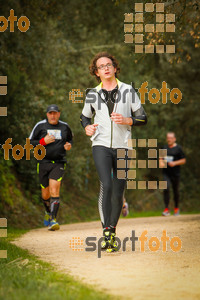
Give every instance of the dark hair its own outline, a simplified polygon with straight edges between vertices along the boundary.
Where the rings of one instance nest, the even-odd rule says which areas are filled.
[[[120,73],[120,69],[118,61],[115,58],[115,57],[110,54],[106,52],[100,52],[95,55],[95,56],[92,60],[89,67],[90,73],[91,75],[96,77],[97,81],[99,82],[101,81],[99,77],[96,74],[97,68],[96,63],[98,59],[102,57],[106,57],[112,60],[113,65],[116,70],[115,76],[117,79],[117,75]]]

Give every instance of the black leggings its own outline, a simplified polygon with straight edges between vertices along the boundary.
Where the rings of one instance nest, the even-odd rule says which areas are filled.
[[[179,186],[180,178],[179,176],[173,177],[166,174],[164,174],[164,180],[167,181],[167,189],[164,190],[164,198],[165,208],[168,208],[170,199],[170,185],[172,184],[173,191],[174,197],[174,203],[176,208],[180,207],[179,206]]]
[[[117,149],[108,148],[103,146],[93,146],[93,156],[96,168],[99,176],[100,182],[100,190],[98,204],[99,212],[103,228],[109,227],[110,226],[115,227],[119,219],[123,203],[123,194],[125,187],[126,179],[117,179]]]

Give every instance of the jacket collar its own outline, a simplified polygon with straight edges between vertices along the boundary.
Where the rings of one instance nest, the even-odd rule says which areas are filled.
[[[102,88],[102,82],[95,88],[98,93]],[[117,83],[118,87],[119,90],[120,88],[123,83],[116,78]]]

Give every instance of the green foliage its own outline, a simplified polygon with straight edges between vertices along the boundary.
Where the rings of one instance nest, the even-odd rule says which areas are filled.
[[[3,158],[1,152],[0,154],[1,162],[2,162],[0,165],[0,172],[1,192],[1,197],[2,201],[0,203],[1,210],[4,205],[12,206],[10,207],[14,206],[14,201],[16,201],[16,200],[20,202],[20,197],[22,200],[22,195],[19,189],[15,186],[16,182],[16,180],[15,176],[12,172],[11,170],[14,170],[13,166],[12,161],[5,161]]]

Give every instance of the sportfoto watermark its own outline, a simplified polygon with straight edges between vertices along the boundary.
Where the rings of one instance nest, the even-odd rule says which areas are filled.
[[[157,139],[128,139],[128,147],[136,149],[117,149],[117,179],[127,179],[127,189],[148,189],[152,190],[159,189],[167,189],[167,181],[161,181],[151,180],[147,181],[141,180],[136,179],[137,169],[144,169],[148,168],[150,169],[163,168],[167,168],[167,163],[166,159],[167,155],[167,149],[157,149]],[[147,159],[137,159],[137,154],[143,146],[145,148],[149,147],[147,154]],[[164,165],[161,168],[160,162],[161,158]]]
[[[7,95],[7,76],[0,76],[0,96],[5,95]],[[0,116],[7,116],[7,107],[0,107]]]
[[[134,253],[135,249],[135,245],[138,241],[139,239],[140,245],[140,250],[141,252],[145,252],[145,245],[151,252],[155,252],[158,251],[162,246],[162,251],[165,252],[167,251],[167,242],[169,242],[170,249],[174,252],[179,252],[182,247],[182,243],[181,239],[177,236],[172,237],[171,240],[167,235],[167,231],[165,230],[162,231],[162,235],[160,239],[158,237],[154,236],[153,236],[148,239],[147,235],[148,231],[146,230],[145,229],[139,237],[135,235],[135,230],[132,230],[131,235],[130,237],[126,237],[122,240],[121,240],[117,237],[115,238],[118,245],[117,249],[120,250],[121,248],[124,253],[126,249],[127,242],[131,243],[131,248]],[[85,248],[81,247],[84,245],[84,240],[79,237],[73,237],[69,242],[69,247],[74,251],[82,251],[84,250],[88,252],[93,252],[97,250],[97,257],[101,259],[101,244],[104,239],[103,237],[102,237],[98,239],[94,236],[95,237],[88,237],[85,239],[85,243],[86,247]]]
[[[5,32],[5,31],[8,27],[8,22],[10,22],[10,32],[14,32],[14,23],[16,20],[17,22],[17,26],[18,28],[21,32],[25,32],[29,29],[30,25],[30,21],[29,20],[26,16],[22,16],[17,20],[17,16],[14,15],[14,11],[12,8],[10,11],[10,15],[7,20],[4,16],[0,16],[0,24],[2,23],[4,24],[0,25],[0,32]]]
[[[111,101],[114,96],[115,100],[115,104],[121,101],[125,104],[127,100],[126,95],[131,92],[132,102],[133,103],[135,103],[135,90],[138,90],[139,94],[140,94],[141,104],[145,104],[146,99],[145,99],[147,94],[148,98],[148,99],[151,104],[157,104],[160,100],[162,94],[162,104],[167,104],[168,98],[167,100],[168,93],[169,95],[170,101],[174,104],[179,104],[182,99],[182,95],[181,91],[177,88],[173,88],[171,91],[167,86],[167,84],[164,80],[162,83],[162,86],[160,90],[156,88],[152,88],[148,91],[148,83],[147,81],[142,83],[141,87],[138,89],[126,89],[121,93],[118,89],[117,92],[114,89],[113,94],[111,92]],[[101,104],[105,98],[104,92],[105,94],[106,92],[101,90],[97,92],[97,89],[93,88],[89,89],[90,88],[86,89],[86,103],[90,103],[91,104],[96,102],[97,99],[98,103],[98,109],[102,108],[101,107]],[[73,103],[83,103],[83,99],[79,98],[84,96],[80,89],[71,89],[73,90],[69,92],[69,100]],[[93,91],[93,94],[88,92]]]
[[[5,227],[2,229],[0,229],[0,238],[7,237],[7,219],[5,218],[0,218],[0,227]],[[7,250],[0,250],[0,258],[7,258]],[[6,226],[6,230],[5,228]]]
[[[135,42],[135,53],[157,53],[161,54],[166,52],[167,53],[175,53],[175,44],[160,44],[152,45],[152,39],[150,44],[144,45],[145,41],[144,38],[152,37],[153,35],[158,36],[159,35],[163,40],[166,33],[175,33],[175,14],[169,13],[165,13],[164,8],[165,3],[145,3],[147,4],[139,3],[135,3],[135,14],[131,13],[125,13],[124,26],[125,39],[124,42],[129,44]],[[151,24],[145,24],[145,19],[148,20],[150,14],[157,20],[155,24],[152,19]]]
[[[12,143],[12,138],[8,138],[2,146],[2,148],[4,151],[4,158],[5,160],[9,160],[9,150],[12,150],[12,155],[15,160],[21,160],[24,155],[24,150],[26,153],[26,160],[30,160],[30,150],[32,150],[34,149],[34,156],[37,160],[41,160],[45,157],[46,153],[46,150],[44,146],[39,144],[34,148],[34,147],[31,143],[30,145],[30,139],[28,138],[26,138],[26,143],[23,148],[22,146],[18,144],[13,147],[12,148],[11,141]],[[41,152],[41,154],[38,153],[39,149]]]

